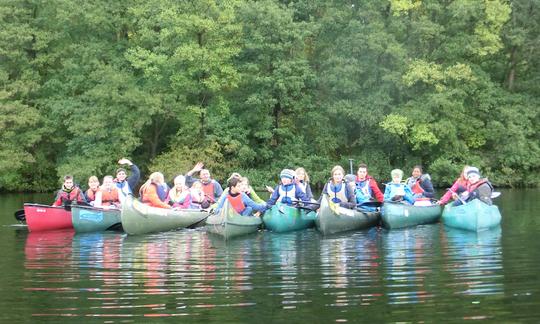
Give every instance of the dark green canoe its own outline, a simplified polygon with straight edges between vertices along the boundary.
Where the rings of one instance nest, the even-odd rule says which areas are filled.
[[[243,216],[237,213],[226,200],[219,214],[209,216],[206,220],[206,231],[222,236],[226,239],[257,232],[262,223],[261,218],[254,216]]]
[[[323,235],[327,235],[346,231],[357,230],[374,226],[379,222],[380,212],[368,212],[355,209],[353,210],[341,207],[337,204],[329,201],[327,194],[322,196],[320,208],[315,221],[317,228]]]
[[[265,227],[274,232],[285,232],[306,229],[314,226],[314,221],[317,217],[315,212],[293,207],[285,204],[278,203],[264,213],[263,220]]]
[[[381,213],[383,225],[388,229],[400,228],[432,223],[437,222],[440,218],[442,209],[440,205],[436,204],[429,206],[417,206],[400,203],[389,202],[385,201],[382,208]]]
[[[443,212],[442,219],[445,225],[456,228],[473,231],[483,231],[498,226],[501,221],[501,215],[497,206],[493,205],[488,205],[477,198],[465,204],[458,206],[453,206],[451,203],[446,206]]]
[[[102,208],[73,205],[71,209],[73,226],[76,232],[92,232],[110,230],[121,230],[121,210],[114,208]]]
[[[166,231],[192,226],[205,220],[209,215],[208,211],[189,209],[177,210],[151,207],[129,197],[123,202],[121,215],[122,225],[125,232],[132,235]]]

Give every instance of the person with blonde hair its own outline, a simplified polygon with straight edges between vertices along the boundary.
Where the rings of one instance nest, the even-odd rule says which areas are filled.
[[[300,167],[295,170],[296,175],[295,180],[295,181],[302,190],[306,195],[306,198],[310,200],[314,198],[313,197],[312,191],[310,185],[310,179],[308,174],[304,168]]]
[[[100,184],[99,179],[95,176],[91,176],[88,180],[88,184],[89,188],[84,194],[86,200],[90,205],[94,205],[94,201],[96,200],[96,196],[99,191]]]
[[[391,171],[392,181],[386,185],[384,196],[384,201],[397,202],[406,202],[413,205],[415,201],[414,196],[410,188],[406,184],[402,183],[403,175],[403,171],[399,169],[395,169]]]
[[[355,208],[356,204],[356,200],[355,196],[354,189],[344,181],[345,173],[344,169],[339,165],[337,165],[332,168],[331,172],[331,176],[330,180],[326,183],[323,189],[322,194],[328,195],[329,200],[341,206],[346,208],[351,209]]]
[[[174,178],[174,186],[169,190],[168,197],[168,201],[170,205],[174,208],[186,209],[190,207],[191,203],[191,197],[189,188],[186,185],[185,177],[182,175],[180,175]]]
[[[471,166],[465,165],[458,179],[454,183],[440,199],[437,203],[443,206],[448,203],[451,198],[455,200],[459,199],[457,195],[466,190],[467,186],[468,186],[469,182],[467,178],[467,172],[470,167]]]
[[[162,200],[158,194],[159,190],[159,187],[163,187],[164,182],[165,184],[164,175],[160,172],[155,172],[150,175],[148,180],[142,185],[139,191],[140,196],[140,200],[144,203],[153,207],[164,208],[168,209],[172,208],[169,204],[165,203],[164,199]]]
[[[96,198],[94,202],[94,207],[113,207],[118,208],[121,206],[120,197],[121,196],[120,191],[116,186],[113,179],[113,175],[108,175],[103,178],[103,182],[99,190],[96,194]]]

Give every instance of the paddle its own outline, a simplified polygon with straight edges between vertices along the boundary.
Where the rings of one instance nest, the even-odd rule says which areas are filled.
[[[501,194],[501,192],[492,192],[491,197],[493,199],[498,198]]]
[[[367,201],[362,203],[357,206],[358,208],[365,207],[380,207],[384,204],[382,202],[374,201]]]
[[[25,222],[26,220],[25,216],[24,209],[20,209],[20,210],[15,211],[14,215],[15,219],[21,222]]]
[[[450,188],[446,189],[454,194],[456,194],[457,197],[460,202],[464,205],[467,203],[461,198],[459,194],[458,194],[453,190]]]
[[[349,159],[350,173],[350,174],[354,174],[353,171],[353,159]]]

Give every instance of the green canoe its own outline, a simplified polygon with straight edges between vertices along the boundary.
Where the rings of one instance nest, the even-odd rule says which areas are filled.
[[[493,205],[488,205],[477,198],[465,204],[458,206],[453,206],[451,203],[446,206],[443,212],[442,219],[445,225],[456,228],[473,231],[480,231],[495,227],[499,225],[501,221],[501,215],[497,206]]]
[[[209,216],[206,221],[206,231],[222,236],[226,239],[230,239],[230,238],[243,235],[257,232],[262,222],[261,218],[254,216],[243,216],[239,214],[232,208],[228,202],[225,203],[219,214]]]
[[[416,206],[400,203],[389,202],[385,201],[381,210],[382,220],[384,226],[389,229],[400,228],[419,225],[433,223],[437,222],[441,214],[441,206],[436,204],[429,206]]]
[[[274,232],[285,232],[306,229],[314,226],[314,221],[316,218],[316,212],[289,206],[285,204],[278,203],[264,213],[263,220],[265,227]]]
[[[121,210],[114,208],[108,209],[104,208],[90,207],[73,205],[71,209],[73,226],[76,232],[90,232],[110,230],[121,230]]]
[[[357,209],[353,210],[341,207],[337,204],[329,201],[327,194],[322,196],[320,208],[315,221],[318,230],[324,235],[332,234],[340,232],[362,229],[374,226],[379,222],[380,212],[370,212],[362,211]]]
[[[178,210],[159,208],[149,206],[131,198],[127,198],[122,206],[121,218],[124,231],[131,235],[143,234],[157,232],[167,231],[192,226],[206,219],[209,215],[207,211],[190,209]]]

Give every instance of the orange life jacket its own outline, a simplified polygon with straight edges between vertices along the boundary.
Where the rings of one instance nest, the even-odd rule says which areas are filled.
[[[95,201],[95,195],[97,191],[97,190],[95,191],[91,189],[88,189],[86,192],[86,197],[88,198],[88,202]]]
[[[118,189],[113,187],[111,191],[101,190],[102,194],[102,203],[104,206],[108,206],[113,204],[116,203],[120,202],[119,198]]]
[[[230,192],[226,197],[229,202],[235,211],[240,214],[241,213],[246,209],[245,205],[242,199],[242,195],[241,193],[236,196],[231,196]]]

